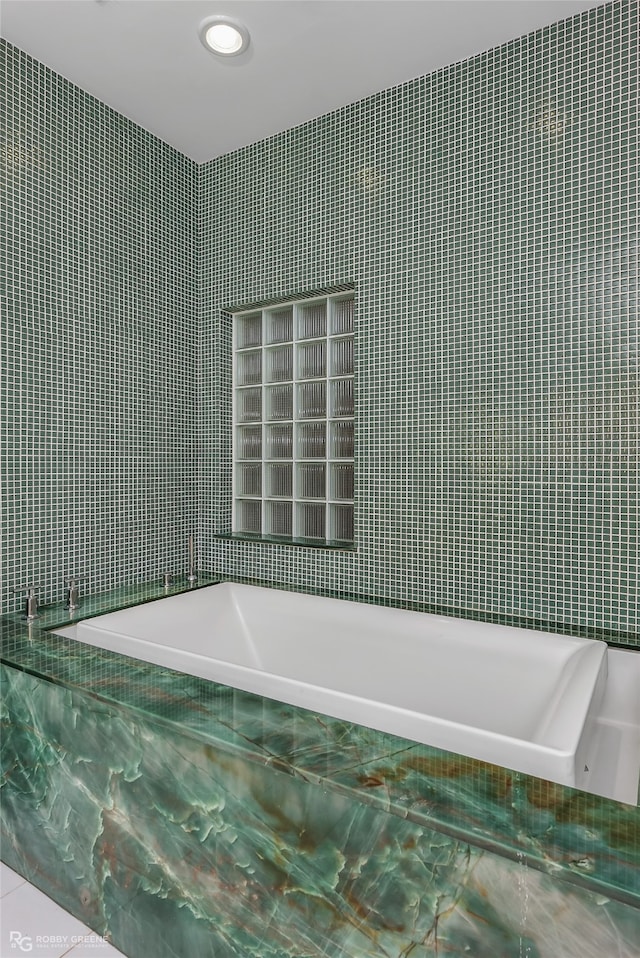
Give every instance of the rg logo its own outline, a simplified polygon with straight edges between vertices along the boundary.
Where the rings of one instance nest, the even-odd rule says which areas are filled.
[[[9,938],[12,949],[18,948],[24,952],[30,952],[33,948],[33,943],[31,937],[22,935],[19,931],[10,931]]]

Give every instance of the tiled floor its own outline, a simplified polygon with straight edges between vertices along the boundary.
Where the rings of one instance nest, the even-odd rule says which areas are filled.
[[[111,958],[122,958],[122,953],[61,908],[39,890],[5,865],[0,862],[0,958],[13,958],[28,953],[34,958]]]

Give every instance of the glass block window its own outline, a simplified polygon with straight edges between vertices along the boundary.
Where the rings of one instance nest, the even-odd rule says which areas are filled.
[[[341,292],[234,314],[233,323],[233,470],[233,533],[320,544],[352,544],[354,537],[354,293]]]

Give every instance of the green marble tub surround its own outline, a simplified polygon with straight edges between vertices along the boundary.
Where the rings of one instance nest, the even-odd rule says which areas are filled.
[[[76,642],[40,627],[53,621],[47,617],[28,624],[15,615],[2,618],[2,655],[4,663],[68,690],[81,691],[93,700],[123,709],[242,760],[283,772],[295,779],[350,797],[371,807],[438,830],[453,839],[494,851],[515,860],[523,853],[531,866],[624,902],[640,904],[640,809],[429,747]],[[102,597],[83,609],[84,613],[112,610],[123,595]],[[139,592],[140,598],[152,599],[161,587],[157,583]],[[133,594],[128,590],[125,595],[129,605]]]
[[[640,917],[639,908],[529,868],[526,855],[512,860],[456,838],[425,820],[418,821],[366,800],[355,789],[335,788],[326,780],[316,781],[233,748],[229,749],[136,710],[106,702],[94,694],[3,666],[3,717],[12,716],[3,739],[3,859],[132,958],[184,958],[186,952],[204,958],[321,958],[399,958],[410,954],[428,958],[440,953],[481,958],[618,956],[633,958]],[[560,917],[549,929],[550,910]]]

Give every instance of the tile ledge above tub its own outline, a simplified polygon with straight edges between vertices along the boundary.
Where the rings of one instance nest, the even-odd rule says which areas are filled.
[[[300,547],[314,549],[350,552],[358,552],[358,544],[337,540],[293,539],[289,538],[247,533],[217,533],[212,538],[216,540],[284,546]]]

